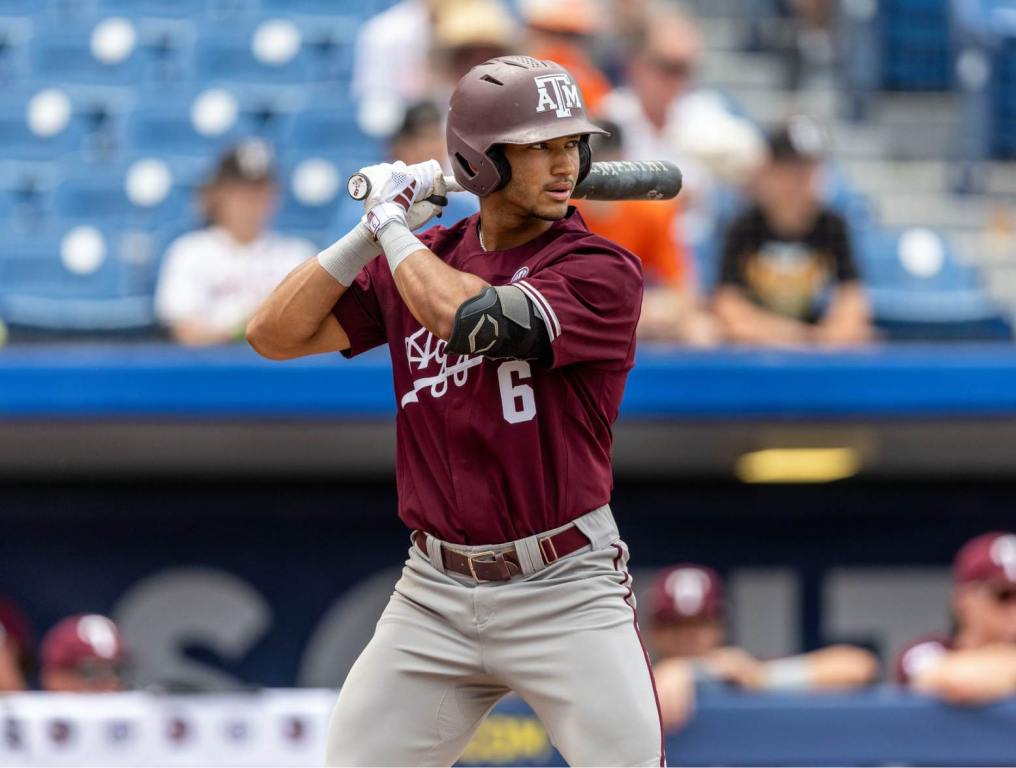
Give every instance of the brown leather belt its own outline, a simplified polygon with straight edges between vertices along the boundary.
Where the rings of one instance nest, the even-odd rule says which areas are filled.
[[[514,548],[508,548],[503,551],[489,550],[467,554],[442,544],[441,549],[443,563],[445,570],[471,577],[478,582],[505,581],[523,572]],[[589,540],[576,526],[572,525],[559,533],[539,538],[538,544],[544,564],[548,565],[590,544]],[[427,557],[426,533],[422,531],[415,531],[413,539],[417,548]]]

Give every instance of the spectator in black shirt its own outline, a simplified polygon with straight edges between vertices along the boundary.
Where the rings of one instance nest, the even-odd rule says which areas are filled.
[[[757,179],[755,205],[732,222],[726,237],[719,286],[715,296],[714,309],[729,341],[754,344],[839,346],[862,343],[871,339],[870,308],[855,265],[845,220],[822,204],[819,186],[824,143],[821,128],[808,118],[796,117],[775,131],[769,138],[770,159]]]

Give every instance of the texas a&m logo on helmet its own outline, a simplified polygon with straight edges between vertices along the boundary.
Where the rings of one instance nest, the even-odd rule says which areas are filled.
[[[550,109],[554,110],[558,118],[571,117],[571,108],[582,109],[583,107],[578,87],[566,73],[557,73],[550,75],[538,76],[534,78],[538,91],[538,101],[536,112],[540,113]]]

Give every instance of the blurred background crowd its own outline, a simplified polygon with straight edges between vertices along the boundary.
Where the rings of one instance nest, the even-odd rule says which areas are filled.
[[[704,564],[682,563],[659,569],[642,595],[641,618],[653,663],[662,716],[669,730],[681,729],[694,715],[697,694],[719,685],[752,691],[844,692],[881,682],[897,684],[961,707],[982,706],[1016,695],[1016,534],[996,531],[977,536],[964,544],[953,559],[951,600],[940,607],[949,629],[912,638],[883,669],[878,654],[862,646],[834,645],[783,658],[759,659],[731,642],[727,589],[718,571]],[[42,691],[69,693],[123,692],[134,687],[130,651],[115,621],[98,614],[76,614],[60,620],[36,643],[29,621],[13,601],[0,597],[0,694],[27,690],[36,685]],[[149,690],[196,690],[169,676],[154,676],[142,683]]]
[[[590,111],[612,134],[594,145],[595,159],[676,160],[685,174],[685,189],[675,203],[579,203],[589,227],[627,246],[643,259],[648,283],[640,331],[644,339],[693,346],[728,344],[839,347],[884,340],[1009,339],[1016,273],[1016,225],[1009,203],[1016,184],[1008,159],[1016,145],[1007,88],[1008,49],[996,44],[1007,3],[911,0],[871,3],[828,0],[518,0],[371,0],[359,3],[312,0],[3,0],[0,4],[0,227],[0,319],[12,341],[60,338],[168,338],[187,346],[237,342],[254,308],[288,270],[347,231],[361,212],[343,191],[350,172],[382,159],[447,161],[442,124],[451,88],[471,66],[496,55],[522,53],[563,63],[579,81]],[[444,223],[476,211],[474,198],[454,194]]]

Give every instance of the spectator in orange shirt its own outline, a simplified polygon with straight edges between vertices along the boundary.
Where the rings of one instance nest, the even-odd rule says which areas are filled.
[[[522,0],[520,11],[528,30],[529,40],[529,54],[535,58],[555,61],[568,70],[576,80],[584,97],[588,111],[593,114],[597,112],[600,102],[612,89],[611,83],[592,60],[587,52],[593,40],[604,28],[604,19],[599,6],[594,0]]]
[[[679,209],[676,201],[621,201],[615,202],[579,200],[576,204],[591,231],[613,240],[639,256],[643,263],[646,287],[638,330],[640,338],[648,340],[671,341],[701,346],[715,343],[717,338],[715,326],[710,315],[702,310],[691,268],[689,253],[680,233],[677,215]],[[593,156],[597,161],[622,159],[621,146],[623,141],[620,126],[601,120],[601,125],[610,132],[610,137],[598,136],[591,137]]]

